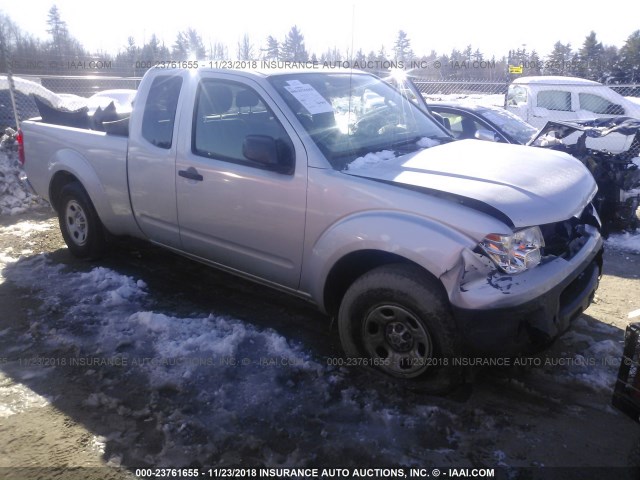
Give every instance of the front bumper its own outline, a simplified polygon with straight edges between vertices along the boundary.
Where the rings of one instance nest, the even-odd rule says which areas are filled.
[[[458,291],[450,297],[454,317],[466,351],[491,355],[511,355],[531,352],[541,349],[569,327],[571,321],[577,317],[589,306],[597,289],[602,268],[603,241],[596,229],[581,250],[571,259],[558,258],[550,259],[531,270],[519,275],[491,274],[460,285]]]

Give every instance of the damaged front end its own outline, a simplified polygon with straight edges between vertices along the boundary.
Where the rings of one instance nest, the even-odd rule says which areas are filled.
[[[605,234],[610,231],[623,229],[632,230],[640,226],[640,120],[627,117],[616,117],[572,122],[551,121],[528,143],[530,145],[562,151],[570,154],[584,163],[594,177],[598,186],[598,193],[594,201],[603,223],[603,230]],[[621,153],[612,153],[603,149],[587,148],[587,139],[604,137],[612,134],[616,134],[631,137],[631,142],[626,142],[627,148]],[[577,135],[572,135],[577,132],[582,132]]]
[[[593,205],[589,203],[580,214],[569,219],[536,227],[543,237],[539,264],[513,273],[487,253],[487,247],[481,242],[476,249],[464,249],[459,264],[441,277],[449,293],[455,320],[463,336],[463,344],[467,350],[486,355],[522,354],[539,350],[545,347],[570,326],[570,322],[581,314],[590,304],[598,285],[602,269],[603,240],[600,234],[600,221]]]

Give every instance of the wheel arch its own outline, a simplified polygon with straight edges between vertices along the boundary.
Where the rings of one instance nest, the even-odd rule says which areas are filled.
[[[301,280],[301,290],[309,293],[321,310],[331,315],[335,314],[346,291],[352,282],[370,270],[386,264],[397,263],[414,265],[429,276],[435,278],[446,293],[447,289],[440,277],[459,264],[463,249],[476,245],[469,237],[447,226],[427,218],[393,212],[367,212],[344,219],[327,230],[315,241],[303,270]]]
[[[86,188],[83,186],[81,181],[73,174],[65,170],[59,170],[54,175],[51,180],[49,188],[49,194],[50,204],[57,213],[60,207],[61,193],[65,186],[71,183],[78,183],[86,192]]]
[[[332,316],[337,315],[341,302],[349,287],[360,277],[368,272],[385,265],[398,264],[413,266],[422,273],[435,281],[441,288],[441,293],[447,298],[446,289],[439,278],[421,265],[406,257],[390,252],[378,250],[358,250],[350,253],[342,257],[332,268],[326,278],[323,294],[323,302],[326,312]]]
[[[60,194],[64,187],[70,183],[77,182],[85,191],[104,226],[110,230],[115,216],[108,194],[96,170],[89,160],[79,153],[70,149],[61,149],[55,153],[49,163],[49,170],[50,178],[48,190],[50,203],[57,213],[59,209]]]

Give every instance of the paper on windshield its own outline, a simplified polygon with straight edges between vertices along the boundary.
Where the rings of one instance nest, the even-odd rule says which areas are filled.
[[[333,112],[332,105],[318,92],[311,85],[302,83],[296,80],[294,81],[290,81],[284,88],[295,97],[310,114],[315,114]]]

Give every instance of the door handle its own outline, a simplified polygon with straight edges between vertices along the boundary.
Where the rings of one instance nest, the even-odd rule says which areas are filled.
[[[203,176],[199,174],[197,170],[193,167],[190,167],[186,170],[180,170],[178,171],[178,175],[184,178],[191,180],[199,181],[203,181]]]

